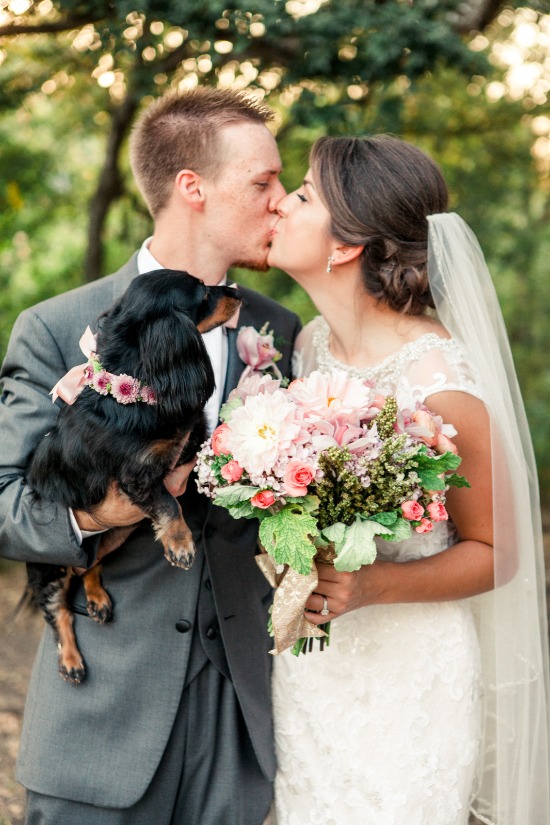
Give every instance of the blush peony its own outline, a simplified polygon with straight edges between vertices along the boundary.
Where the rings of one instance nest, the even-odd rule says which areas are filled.
[[[370,408],[372,390],[362,379],[351,377],[342,370],[332,370],[331,373],[312,372],[308,377],[294,381],[288,386],[288,394],[302,411],[305,418],[314,420],[321,419],[331,423],[335,418],[352,417],[350,423],[358,424],[364,412]]]
[[[258,475],[271,472],[280,455],[287,456],[292,445],[300,441],[302,427],[297,418],[296,408],[287,398],[284,392],[279,390],[271,395],[248,396],[243,405],[232,412],[227,440],[228,450],[239,464],[250,475]]]

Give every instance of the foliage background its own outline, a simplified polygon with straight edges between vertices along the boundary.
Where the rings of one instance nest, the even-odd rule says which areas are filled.
[[[126,147],[131,124],[142,107],[169,88],[189,88],[205,82],[244,88],[267,99],[277,112],[276,129],[285,168],[282,181],[290,189],[298,185],[307,165],[308,146],[320,134],[389,132],[404,137],[430,152],[442,166],[452,194],[451,205],[471,224],[484,249],[502,305],[531,424],[544,499],[550,501],[550,327],[549,323],[550,186],[550,10],[548,2],[509,3],[497,0],[266,0],[238,5],[217,0],[144,0],[138,8],[131,0],[37,0],[0,0],[0,358],[4,352],[14,319],[24,307],[118,268],[150,232],[151,222],[129,175]],[[240,271],[235,277],[277,298],[307,320],[315,313],[306,296],[280,271],[262,275]]]

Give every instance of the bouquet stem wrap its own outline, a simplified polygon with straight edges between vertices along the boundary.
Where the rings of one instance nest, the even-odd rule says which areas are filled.
[[[310,638],[321,638],[328,635],[322,628],[309,622],[304,615],[305,604],[318,585],[317,565],[313,564],[310,573],[305,575],[297,572],[285,564],[282,572],[276,572],[281,565],[276,565],[272,557],[261,547],[262,553],[254,558],[266,578],[275,591],[271,615],[274,641],[274,648],[270,651],[273,655],[277,655],[294,646],[299,639]],[[336,557],[334,549],[331,545],[318,548],[314,561],[331,564]]]

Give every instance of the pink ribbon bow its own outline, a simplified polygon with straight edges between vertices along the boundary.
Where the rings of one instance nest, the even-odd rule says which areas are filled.
[[[86,363],[75,366],[62,377],[53,388],[50,393],[53,404],[59,396],[67,405],[72,405],[80,393],[89,381],[85,373],[89,363],[89,359]],[[81,350],[88,359],[96,353],[96,348],[97,344],[96,337],[88,326],[80,339],[79,344]]]

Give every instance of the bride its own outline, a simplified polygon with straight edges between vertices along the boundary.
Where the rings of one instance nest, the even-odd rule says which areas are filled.
[[[317,625],[331,620],[330,647],[294,657],[287,652],[274,660],[273,692],[278,762],[276,801],[278,825],[467,825],[468,821],[493,825],[544,825],[550,823],[547,698],[548,665],[543,565],[534,461],[526,421],[496,296],[474,235],[457,215],[447,213],[447,189],[437,165],[420,150],[398,139],[382,136],[371,138],[321,138],[314,144],[304,185],[281,201],[268,263],[285,270],[308,292],[321,314],[303,329],[298,343],[295,374],[299,377],[315,370],[343,369],[396,396],[401,408],[424,404],[458,430],[455,440],[470,489],[450,489],[446,501],[452,521],[439,523],[433,531],[396,544],[380,542],[376,561],[354,573],[339,573],[331,566],[319,565],[319,584],[306,604],[306,618]]]

